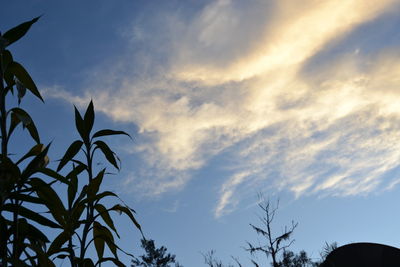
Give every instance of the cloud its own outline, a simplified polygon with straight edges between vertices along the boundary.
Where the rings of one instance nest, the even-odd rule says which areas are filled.
[[[210,3],[192,17],[188,18],[178,13],[164,15],[164,23],[160,24],[160,35],[146,35],[147,21],[138,22],[133,26],[132,43],[141,42],[147,45],[138,52],[126,51],[126,59],[119,62],[117,70],[101,69],[96,73],[107,73],[101,81],[93,85],[96,90],[87,89],[85,97],[94,96],[98,108],[115,120],[135,124],[139,129],[140,143],[128,151],[142,158],[145,167],[133,173],[126,183],[126,188],[134,181],[135,186],[149,195],[158,195],[170,191],[182,189],[191,178],[194,170],[205,168],[215,156],[224,157],[226,179],[221,186],[214,214],[218,217],[235,210],[243,195],[254,194],[254,188],[271,188],[291,191],[298,197],[304,194],[353,195],[391,188],[399,182],[399,177],[386,177],[396,166],[400,148],[396,141],[399,136],[400,115],[398,110],[400,66],[399,53],[379,46],[369,54],[363,53],[362,44],[355,52],[344,47],[332,59],[328,47],[337,47],[359,27],[385,15],[395,2],[388,0],[377,1],[353,0],[339,3],[335,0],[319,1],[253,1],[243,6],[240,1],[223,0]],[[74,95],[60,94],[56,97],[76,100]],[[316,57],[322,58],[318,64],[312,64]]]

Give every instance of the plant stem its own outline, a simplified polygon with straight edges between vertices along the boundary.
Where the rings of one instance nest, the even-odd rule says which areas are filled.
[[[0,61],[0,119],[0,123],[2,140],[1,141],[1,154],[2,158],[7,156],[7,142],[6,121],[5,95],[5,90],[3,80],[3,73],[2,64],[3,60],[2,58],[2,54],[0,53],[1,60]],[[0,248],[1,260],[2,266],[7,267],[7,236],[3,233],[1,238]],[[1,214],[0,214],[1,218],[0,219],[0,230],[8,229],[6,225],[5,220]],[[1,197],[0,208],[0,213],[1,213],[3,209],[2,207],[5,201],[5,197],[2,193]],[[5,180],[4,174],[3,172],[0,178],[3,180]],[[4,193],[6,192],[1,192]]]
[[[90,225],[92,224],[93,216],[93,203],[94,202],[90,201],[88,203],[86,215],[86,220],[82,235],[81,245],[80,260],[82,263],[84,259],[86,251],[86,242],[90,229]],[[90,142],[85,142],[86,152],[87,168],[89,184],[93,180],[92,161],[91,150],[91,146]]]

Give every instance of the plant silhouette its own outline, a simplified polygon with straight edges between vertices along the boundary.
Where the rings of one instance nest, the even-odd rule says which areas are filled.
[[[126,214],[141,233],[141,228],[134,215],[134,211],[125,205],[114,192],[100,190],[107,169],[95,170],[93,164],[94,158],[102,154],[109,164],[119,171],[119,159],[102,138],[107,136],[124,135],[130,137],[127,133],[108,129],[92,132],[95,119],[94,104],[90,102],[83,117],[75,106],[75,123],[80,139],[73,141],[61,159],[56,170],[47,167],[49,162],[48,153],[51,144],[45,145],[41,142],[39,133],[29,113],[20,107],[28,91],[44,103],[43,98],[30,75],[21,64],[15,61],[8,47],[23,37],[40,17],[36,17],[13,28],[0,35],[0,120],[1,142],[0,171],[0,266],[55,266],[54,260],[68,258],[72,266],[99,266],[104,262],[110,261],[117,266],[126,266],[118,259],[118,251],[125,252],[117,244],[115,240],[119,235],[112,218],[112,212]],[[32,147],[26,149],[26,153],[18,158],[13,157],[8,153],[9,142],[19,124],[26,129],[35,143]],[[16,89],[18,106],[8,108],[7,102],[14,94]],[[103,206],[103,199],[112,197],[118,202],[110,207]],[[97,253],[97,260],[87,257],[88,248],[94,247]],[[49,240],[46,233],[51,228],[58,232],[54,240]],[[62,191],[55,191],[53,187],[56,182],[66,188]],[[107,246],[111,254],[104,254]],[[45,212],[34,212],[45,208]]]
[[[154,240],[147,240],[143,238],[141,241],[141,247],[145,250],[146,254],[139,257],[139,258],[135,257],[132,261],[131,267],[141,266],[146,267],[172,267],[173,262],[175,267],[182,267],[175,259],[175,255],[171,255],[170,253],[166,254],[167,252],[167,248],[163,246],[156,248],[155,245]]]

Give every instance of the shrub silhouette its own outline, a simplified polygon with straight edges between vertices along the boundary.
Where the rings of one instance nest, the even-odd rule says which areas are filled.
[[[139,266],[148,267],[172,267],[173,262],[175,267],[182,267],[175,259],[176,256],[169,253],[167,255],[167,248],[163,246],[156,248],[155,245],[154,240],[147,240],[143,238],[141,241],[141,246],[145,251],[147,253],[139,257],[140,258],[135,257],[132,261],[131,267]]]
[[[94,158],[101,154],[105,157],[106,161],[119,171],[118,157],[101,138],[106,136],[121,135],[129,136],[126,132],[106,129],[92,133],[95,117],[93,102],[90,102],[83,117],[75,107],[75,125],[80,137],[70,145],[61,159],[56,170],[47,167],[49,160],[47,155],[51,144],[45,145],[41,142],[39,133],[30,114],[19,106],[28,91],[44,103],[43,99],[32,78],[22,65],[14,60],[8,47],[23,37],[40,17],[38,17],[21,24],[0,35],[0,119],[1,141],[0,170],[0,266],[55,266],[54,262],[56,258],[68,258],[72,266],[94,266],[110,260],[115,266],[125,266],[118,258],[118,251],[123,251],[114,241],[119,235],[112,218],[112,212],[123,213],[129,217],[135,227],[141,232],[141,228],[134,216],[134,211],[122,203],[117,194],[109,191],[100,191],[107,169],[95,170],[93,164]],[[26,154],[16,160],[8,151],[10,138],[19,124],[26,129],[35,143],[32,147],[26,149]],[[7,109],[6,101],[14,94],[16,89],[18,106]],[[114,197],[118,202],[110,208],[101,204],[106,197]],[[87,251],[93,245],[97,253],[96,261],[87,257]],[[46,234],[50,227],[58,231],[56,238],[50,241]],[[66,190],[56,192],[53,188],[54,183],[60,183]],[[104,252],[106,245],[112,254],[105,256]],[[34,212],[45,208],[45,213]],[[70,168],[65,174],[60,171]]]

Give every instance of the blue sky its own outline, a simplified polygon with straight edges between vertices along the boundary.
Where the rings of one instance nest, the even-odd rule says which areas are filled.
[[[97,113],[97,127],[125,130],[135,136],[135,142],[120,137],[110,141],[122,160],[122,170],[118,175],[109,177],[106,186],[119,193],[126,202],[136,209],[146,235],[176,254],[179,261],[186,266],[203,266],[202,252],[216,248],[218,257],[228,262],[231,254],[246,262],[249,257],[242,249],[246,241],[257,241],[248,224],[257,222],[257,192],[281,201],[275,228],[278,234],[292,219],[298,222],[293,250],[304,249],[316,259],[324,243],[336,241],[340,244],[359,241],[379,242],[399,247],[399,216],[395,209],[399,200],[400,116],[399,108],[400,64],[399,1],[391,0],[314,1],[310,0],[198,1],[75,1],[59,2],[46,0],[18,1],[2,3],[0,27],[2,31],[44,13],[25,38],[12,47],[14,57],[28,69],[43,93],[47,104],[27,100],[22,104],[33,113],[44,140],[54,142],[50,158],[57,159],[76,135],[73,130],[73,103],[83,109],[92,97]],[[128,229],[128,222],[121,218],[120,224],[126,231],[120,243],[124,248],[138,251],[139,233]]]

